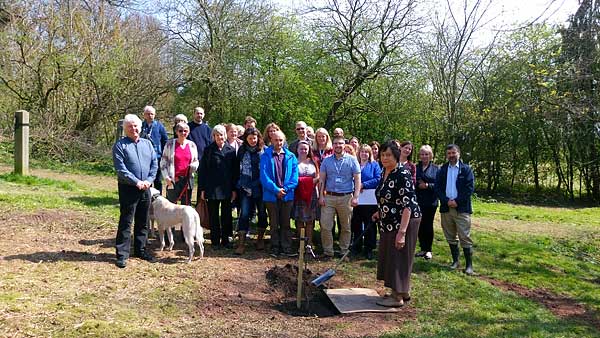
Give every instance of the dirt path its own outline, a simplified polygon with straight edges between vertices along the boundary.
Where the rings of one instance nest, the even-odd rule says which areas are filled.
[[[565,296],[561,296],[544,289],[529,289],[520,285],[495,279],[487,276],[479,276],[479,278],[488,282],[492,285],[504,291],[511,291],[523,297],[534,301],[542,305],[559,318],[573,320],[593,327],[600,330],[600,314],[592,310],[587,308],[573,299]]]

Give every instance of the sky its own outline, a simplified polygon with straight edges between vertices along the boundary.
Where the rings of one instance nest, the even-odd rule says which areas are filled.
[[[565,24],[570,14],[574,13],[578,7],[578,0],[493,0],[490,14],[497,18],[496,25],[506,24],[507,25],[515,24],[519,25],[539,18],[537,22],[546,20],[548,23],[557,24]],[[307,3],[314,3],[320,0],[272,0],[273,3],[283,9],[296,9]],[[438,8],[443,4],[445,4],[445,0],[426,0],[428,4],[432,8]]]

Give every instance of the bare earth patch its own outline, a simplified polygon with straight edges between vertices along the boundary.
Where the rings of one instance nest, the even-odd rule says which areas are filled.
[[[214,251],[208,244],[203,260],[196,257],[191,264],[184,263],[188,248],[179,241],[173,251],[157,252],[158,244],[154,238],[149,242],[159,261],[153,264],[132,258],[126,270],[114,267],[114,241],[115,229],[105,226],[94,226],[94,216],[85,212],[64,210],[39,210],[32,213],[4,213],[0,215],[0,226],[9,236],[0,237],[0,273],[3,277],[0,284],[0,313],[0,336],[104,336],[101,331],[109,327],[116,330],[114,336],[154,336],[168,337],[195,336],[228,337],[377,337],[387,331],[401,327],[404,321],[416,319],[416,310],[409,304],[398,314],[358,314],[323,317],[298,315],[285,306],[295,300],[295,287],[274,282],[267,277],[268,272],[298,263],[289,259],[272,259],[263,252],[249,251],[248,255],[241,257],[233,256],[231,251]],[[341,270],[329,286],[342,287],[372,287],[383,292],[383,286],[372,276],[359,283],[348,283]],[[332,263],[310,262],[309,269],[316,272],[325,271]],[[278,281],[285,283],[285,278],[294,279],[293,272]],[[305,276],[307,280],[315,274]]]
[[[512,283],[499,280],[485,276],[479,276],[479,278],[488,282],[496,287],[506,291],[511,291],[521,296],[537,302],[544,306],[557,317],[577,321],[593,327],[600,330],[600,315],[596,312],[587,308],[573,299],[565,296],[561,296],[544,289],[531,289]]]

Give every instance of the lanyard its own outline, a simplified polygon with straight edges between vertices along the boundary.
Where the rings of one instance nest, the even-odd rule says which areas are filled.
[[[334,158],[334,164],[336,171],[337,175],[340,176],[340,172],[345,162],[345,156],[343,156],[341,162],[339,166],[338,167],[338,162],[337,158]]]

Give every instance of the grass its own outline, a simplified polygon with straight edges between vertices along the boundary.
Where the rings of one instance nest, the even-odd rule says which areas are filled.
[[[251,290],[262,282],[240,272],[243,267],[254,267],[260,277],[264,268],[255,264],[270,264],[268,259],[232,261],[229,257],[213,257],[187,265],[162,263],[150,265],[134,260],[127,269],[116,271],[111,263],[114,255],[111,245],[118,213],[117,191],[87,185],[76,179],[51,179],[2,174],[0,181],[0,219],[14,238],[0,238],[0,254],[3,258],[0,270],[0,336],[109,337],[219,336],[237,335],[301,336],[301,331],[289,329],[308,322],[300,318],[279,317],[269,308],[245,307],[240,313],[226,305],[212,317],[196,315],[210,303],[238,297],[214,287],[224,282],[237,283],[242,278]],[[476,200],[474,204],[473,237],[476,245],[474,263],[479,274],[532,289],[541,288],[570,298],[596,313],[600,313],[600,218],[600,208],[568,208],[540,207]],[[600,337],[598,330],[576,319],[558,317],[536,301],[500,289],[483,280],[448,270],[449,252],[437,220],[433,257],[429,262],[419,259],[415,261],[411,307],[416,308],[416,317],[385,333],[383,337]],[[375,287],[375,262],[360,260],[341,266],[337,278],[350,286]],[[324,335],[342,336],[358,317],[341,317],[338,321],[322,329]],[[310,268],[319,271],[330,263]],[[35,243],[27,235],[36,233]]]

